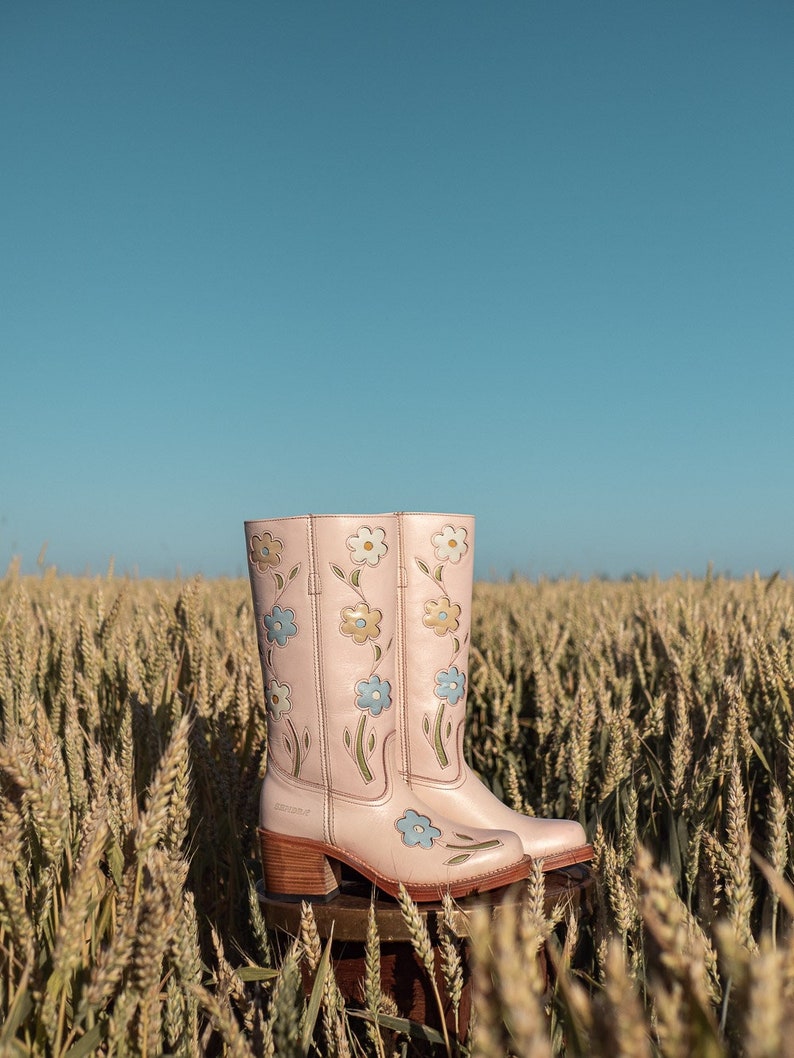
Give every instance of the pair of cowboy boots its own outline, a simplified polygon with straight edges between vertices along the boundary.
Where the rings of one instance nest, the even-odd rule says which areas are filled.
[[[263,676],[268,729],[268,764],[261,792],[259,838],[267,894],[325,900],[337,893],[344,863],[393,896],[402,882],[414,901],[435,900],[448,891],[455,898],[500,887],[529,876],[533,859],[542,858],[545,871],[589,860],[593,853],[578,822],[530,818],[508,808],[483,785],[466,763],[462,751],[473,575],[474,519],[461,515],[392,513],[373,515],[313,515],[245,523],[250,578]]]

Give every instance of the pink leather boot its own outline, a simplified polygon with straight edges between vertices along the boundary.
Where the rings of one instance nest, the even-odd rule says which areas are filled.
[[[507,807],[483,785],[466,763],[462,750],[467,682],[473,576],[474,518],[462,515],[418,513],[399,513],[399,613],[397,633],[398,673],[398,720],[400,771],[412,790],[433,810],[471,826],[507,829],[518,834],[525,852],[534,859],[542,858],[546,871],[592,859],[593,851],[580,824],[571,820],[530,818]]]
[[[415,901],[437,899],[446,890],[456,897],[500,887],[529,876],[530,862],[517,835],[495,824],[479,830],[461,802],[454,802],[456,822],[437,806],[430,808],[416,789],[408,788],[395,764],[396,705],[397,516],[308,516],[245,522],[250,579],[263,676],[268,728],[268,763],[261,793],[259,835],[266,890],[271,895],[324,899],[336,894],[343,863],[394,896],[401,881]]]

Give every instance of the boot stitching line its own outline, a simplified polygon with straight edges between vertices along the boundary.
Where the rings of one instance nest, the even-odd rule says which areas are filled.
[[[400,771],[409,785],[411,772],[409,731],[408,724],[407,692],[406,635],[407,631],[406,596],[407,577],[405,560],[403,512],[398,512],[396,516],[397,530],[397,556],[398,560],[397,587],[396,627],[395,632],[396,658],[395,670],[397,674],[397,711],[398,747],[400,758]]]
[[[310,595],[314,654],[314,677],[316,692],[316,708],[322,779],[324,785],[323,808],[323,822],[324,832],[328,841],[333,843],[334,838],[332,798],[330,794],[331,784],[330,765],[328,753],[328,734],[325,722],[325,700],[324,675],[322,671],[322,635],[320,623],[321,595],[319,591]],[[309,584],[314,583],[319,589],[320,583],[319,564],[317,559],[314,520],[314,516],[309,515],[306,522],[309,565]]]

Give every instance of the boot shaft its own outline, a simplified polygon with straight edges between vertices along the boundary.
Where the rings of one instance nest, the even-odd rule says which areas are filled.
[[[316,515],[245,522],[252,594],[266,702],[268,729],[268,766],[287,781],[320,791],[327,799],[342,795],[372,801],[384,795],[388,780],[384,759],[384,744],[395,728],[395,602],[397,571],[397,519],[390,515]]]
[[[469,515],[400,512],[397,516],[399,531],[400,565],[398,587],[397,655],[398,659],[398,742],[401,774],[410,782],[438,781],[454,784],[462,780],[464,764],[462,745],[468,678],[475,524]]]

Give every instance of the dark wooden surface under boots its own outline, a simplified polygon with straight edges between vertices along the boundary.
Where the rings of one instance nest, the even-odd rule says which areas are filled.
[[[424,968],[412,948],[409,931],[396,900],[377,892],[374,900],[381,955],[381,979],[383,991],[394,999],[401,1016],[437,1028],[441,1026],[435,998]],[[343,891],[326,903],[313,903],[312,908],[320,937],[327,940],[333,928],[332,958],[338,985],[347,1004],[358,1007],[362,1005],[361,983],[365,972],[365,942],[372,889],[366,885],[350,882],[343,884]],[[561,901],[578,910],[586,897],[593,878],[586,864],[546,873],[546,914]],[[452,927],[457,936],[464,940],[468,935],[468,914],[476,907],[487,907],[496,915],[503,900],[518,901],[523,887],[513,887],[458,900]],[[270,899],[259,890],[267,927],[276,935],[296,936],[300,927],[300,900]],[[435,944],[442,910],[440,903],[417,904]],[[468,1025],[471,1001],[468,968],[465,962],[466,948],[464,943],[464,987],[459,1015],[461,1031]],[[435,949],[436,973],[441,995],[445,995],[438,950]],[[452,1028],[452,1011],[445,1010],[445,1019]],[[545,958],[542,950],[539,956],[545,974]],[[312,982],[306,980],[307,994]]]

